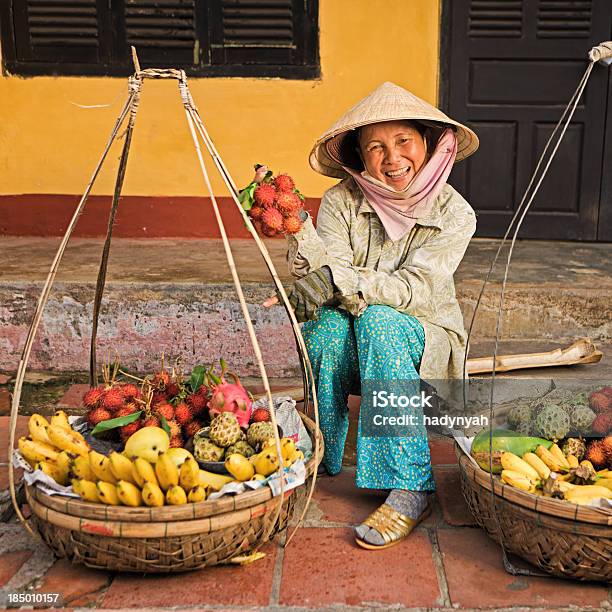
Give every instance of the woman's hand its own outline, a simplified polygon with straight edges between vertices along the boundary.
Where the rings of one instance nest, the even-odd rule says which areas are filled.
[[[291,288],[288,292],[288,299],[295,313],[298,322],[304,322],[315,318],[317,309],[333,297],[334,289],[332,274],[328,266],[324,266],[321,268],[313,271],[294,282]],[[276,295],[267,299],[263,304],[264,307],[269,307],[275,304],[279,301]]]

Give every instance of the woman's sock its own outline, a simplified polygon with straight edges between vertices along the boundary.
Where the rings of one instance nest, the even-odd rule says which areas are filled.
[[[429,492],[403,490],[394,489],[389,494],[385,502],[398,512],[410,518],[417,519],[427,507]],[[383,537],[378,531],[362,523],[354,529],[360,539],[365,541],[370,544],[379,546],[385,544]]]

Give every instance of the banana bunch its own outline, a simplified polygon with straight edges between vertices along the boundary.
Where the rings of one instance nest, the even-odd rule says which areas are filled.
[[[596,472],[592,464],[586,460],[579,462],[576,457],[564,454],[557,444],[553,444],[549,449],[539,445],[534,453],[525,453],[522,458],[510,452],[503,452],[501,456],[502,471],[501,478],[504,483],[524,491],[562,499],[577,504],[589,504],[596,499],[603,498],[612,499],[612,474],[605,470]]]
[[[282,463],[278,457],[275,439],[271,437],[263,443],[261,452],[248,458],[248,460],[253,466],[255,475],[266,477],[277,471],[281,463],[284,468],[290,467],[297,459],[304,459],[304,455],[302,451],[297,449],[294,441],[290,438],[281,438],[280,442],[281,448]],[[226,467],[230,473],[234,473],[226,463]],[[236,476],[239,481],[241,479]]]
[[[156,507],[166,505],[178,505],[205,501],[211,488],[219,488],[233,478],[210,474],[218,479],[215,487],[204,478],[196,460],[188,452],[183,462],[177,462],[175,454],[168,452],[161,453],[154,464],[141,457],[130,459],[122,453],[112,452],[108,457],[91,449],[87,457],[78,456],[74,459],[71,473],[73,477],[72,484],[73,489],[84,501],[114,505],[122,505],[135,507],[144,506]]]
[[[29,463],[32,468],[41,470],[55,480],[58,484],[65,486],[69,483],[74,461],[78,458],[87,458],[89,446],[81,434],[73,430],[64,411],[58,411],[51,417],[50,421],[40,414],[32,414],[28,422],[29,437],[21,436],[18,441],[18,449],[25,460]]]

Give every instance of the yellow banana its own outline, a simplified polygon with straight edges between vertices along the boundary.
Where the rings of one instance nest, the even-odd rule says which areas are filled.
[[[183,488],[177,485],[173,485],[166,491],[166,500],[167,504],[172,505],[181,505],[187,503],[187,496]]]
[[[211,489],[218,491],[226,484],[235,480],[231,477],[213,473],[200,469],[199,472],[199,483],[203,486],[210,486]]]
[[[159,455],[155,467],[155,472],[161,489],[165,491],[169,490],[170,488],[178,485],[179,481],[179,472],[177,467],[173,460],[164,452]]]
[[[612,478],[612,470],[608,469],[604,469],[597,471],[597,475],[600,477],[607,478]]]
[[[199,466],[196,460],[192,458],[188,458],[180,465],[179,478],[179,484],[187,491],[189,491],[200,484]]]
[[[247,458],[239,454],[235,453],[227,457],[224,465],[228,472],[237,480],[242,482],[243,481],[250,480],[254,474],[254,466],[249,462]]]
[[[132,483],[133,484],[137,484],[133,476],[133,463],[126,457],[120,453],[113,451],[109,456],[110,468],[113,475],[117,480],[124,480]]]
[[[200,502],[205,500],[207,496],[207,490],[203,486],[199,485],[189,490],[187,497],[187,501],[191,503],[195,503]]]
[[[117,490],[116,485],[109,482],[102,481],[98,481],[96,487],[97,485],[97,490],[100,501],[103,503],[111,505],[120,505],[120,502]]]
[[[66,450],[72,453],[80,455],[86,455],[89,451],[89,445],[84,441],[82,437],[71,429],[56,425],[51,424],[47,429],[48,436],[53,444],[55,446],[62,450]]]
[[[154,467],[146,460],[138,456],[133,462],[132,475],[135,482],[138,486],[142,488],[146,482],[150,482],[159,487],[159,486]]]
[[[501,456],[501,464],[503,469],[521,473],[530,479],[535,481],[540,478],[538,471],[527,462],[511,452],[503,452]]]
[[[581,505],[587,505],[599,498],[605,498],[609,499],[612,498],[612,490],[605,487],[594,485],[585,485],[581,486],[576,486],[564,494],[565,499],[570,502]]]
[[[519,472],[504,469],[501,473],[501,477],[504,482],[516,488],[529,492],[535,492],[535,483],[530,478]]]
[[[142,488],[142,498],[145,505],[153,507],[158,507],[164,505],[165,497],[163,492],[157,484],[152,482],[145,482]]]
[[[89,464],[89,456],[77,455],[72,462],[71,471],[71,475],[76,478],[80,479],[91,480],[95,480],[95,476]]]
[[[63,484],[59,482],[62,478],[60,474],[56,464],[49,461],[41,461],[35,464],[35,469],[40,470],[51,478],[59,484]]]
[[[97,490],[96,483],[92,481],[81,479],[76,479],[72,481],[72,487],[75,493],[77,493],[83,500],[96,503],[99,503],[100,501]]]
[[[58,472],[58,477],[57,482],[63,486],[67,486],[69,479],[73,457],[66,451],[62,451],[58,456],[55,464]]]
[[[51,426],[58,426],[70,429],[72,429],[69,422],[67,414],[62,410],[57,410],[51,418],[50,423]]]
[[[44,416],[35,413],[31,415],[28,424],[29,433],[32,440],[37,440],[49,445],[52,445],[47,432],[47,428],[50,424]]]
[[[545,480],[550,476],[551,470],[535,453],[529,452],[523,455],[522,459],[532,467],[537,473],[540,479]]]
[[[264,480],[267,478],[261,474],[255,473],[251,480]]]
[[[290,466],[298,457],[298,451],[294,441],[290,438],[283,438],[281,441],[281,449],[282,455],[284,460],[289,462]]]
[[[549,450],[552,455],[557,458],[561,466],[569,469],[570,465],[565,455],[561,449],[557,444],[553,443]]]
[[[264,476],[268,476],[276,471],[279,467],[279,461],[276,452],[273,452],[271,448],[266,448],[257,455],[254,464],[255,471]]]
[[[566,456],[567,460],[568,463],[570,468],[577,468],[579,465],[579,461],[577,457],[571,454]]]
[[[96,478],[98,480],[113,484],[117,484],[118,480],[113,474],[111,468],[110,459],[104,455],[96,451],[93,450],[89,452],[89,461],[90,467]]]
[[[141,506],[143,503],[141,492],[138,487],[127,481],[121,480],[117,483],[116,488],[120,502],[127,506],[132,506],[134,507]]]
[[[56,461],[59,454],[57,450],[52,446],[36,440],[32,440],[25,437],[20,437],[18,441],[18,448],[25,460],[33,467],[36,463],[47,460]]]
[[[608,478],[601,478],[596,481],[597,486],[601,486],[606,488],[612,491],[612,477]]]
[[[548,466],[550,470],[554,472],[558,472],[562,470],[562,466],[557,458],[547,449],[543,446],[539,445],[536,450],[536,455]]]

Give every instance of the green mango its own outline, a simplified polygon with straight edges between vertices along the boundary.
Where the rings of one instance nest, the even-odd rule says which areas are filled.
[[[516,431],[501,429],[497,429],[492,431],[492,469],[493,473],[501,473],[502,469],[501,462],[501,454],[504,452],[510,452],[520,457],[527,452],[534,452],[537,447],[541,445],[548,449],[552,444],[551,440],[535,437],[525,436]],[[490,444],[489,429],[484,429],[474,437],[471,449],[471,455],[482,469],[488,472],[490,468],[489,448]]]

